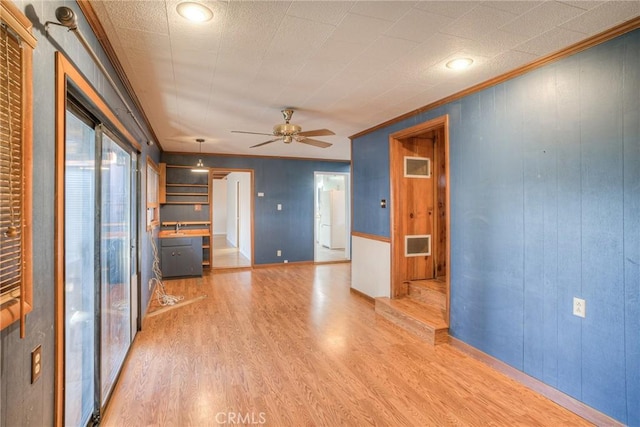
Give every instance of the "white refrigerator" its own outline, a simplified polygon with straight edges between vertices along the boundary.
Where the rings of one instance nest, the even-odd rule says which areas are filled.
[[[345,248],[346,237],[345,210],[345,192],[342,190],[327,190],[321,192],[319,209],[320,215],[320,224],[319,241],[322,246],[332,249],[340,249]]]

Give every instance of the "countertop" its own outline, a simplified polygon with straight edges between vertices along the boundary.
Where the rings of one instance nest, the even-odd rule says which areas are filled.
[[[186,229],[181,229],[176,233],[174,229],[168,230],[161,230],[158,235],[159,238],[173,238],[196,237],[203,237],[211,235],[208,228],[196,229],[188,229],[184,228]]]

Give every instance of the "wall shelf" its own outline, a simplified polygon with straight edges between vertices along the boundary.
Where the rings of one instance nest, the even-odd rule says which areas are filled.
[[[160,163],[160,190],[161,217],[165,221],[161,221],[162,227],[174,227],[180,222],[181,229],[187,231],[194,228],[205,228],[210,232],[202,237],[202,265],[207,267],[211,265],[211,223],[209,214],[210,206],[210,199],[209,174],[196,174],[191,171],[191,166],[175,165]]]

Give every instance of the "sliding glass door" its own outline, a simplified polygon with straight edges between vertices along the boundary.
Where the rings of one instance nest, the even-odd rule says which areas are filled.
[[[121,147],[101,128],[102,159],[101,164],[101,200],[100,207],[101,231],[100,235],[101,295],[101,340],[100,344],[101,368],[100,380],[101,384],[100,404],[104,405],[123,363],[131,341],[131,256],[129,248],[131,236],[130,212],[131,208],[131,155]]]
[[[109,396],[132,340],[131,282],[133,261],[131,248],[135,246],[135,229],[131,222],[135,184],[131,152],[117,142],[116,138],[79,109],[71,108],[66,115],[65,171],[65,279],[64,302],[65,309],[64,422],[65,426],[84,426],[97,417]]]
[[[68,111],[66,116],[65,179],[65,289],[64,294],[65,306],[65,426],[85,426],[92,416],[95,408],[95,362],[96,335],[95,314],[97,305],[95,300],[98,272],[94,261],[96,257],[96,230],[95,217],[96,195],[96,151],[95,132],[92,126]]]

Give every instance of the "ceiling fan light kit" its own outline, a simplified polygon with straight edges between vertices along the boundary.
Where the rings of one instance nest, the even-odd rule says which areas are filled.
[[[327,129],[319,129],[303,132],[302,127],[296,124],[291,124],[290,121],[294,111],[293,109],[283,109],[281,111],[286,123],[274,125],[272,134],[244,131],[231,131],[234,133],[240,133],[275,136],[276,138],[272,139],[256,145],[251,146],[250,148],[256,148],[280,140],[288,144],[294,141],[322,148],[330,147],[333,144],[309,138],[311,136],[324,136],[335,135],[335,133]]]

